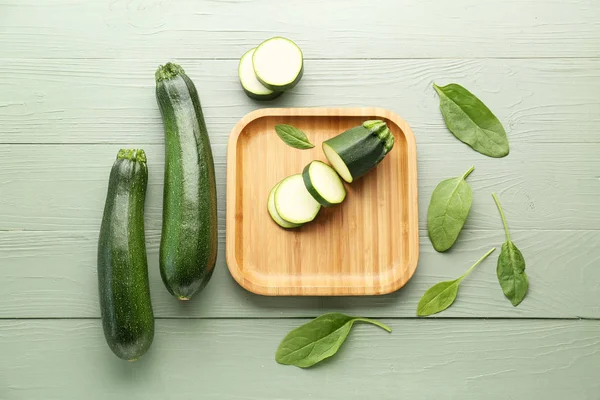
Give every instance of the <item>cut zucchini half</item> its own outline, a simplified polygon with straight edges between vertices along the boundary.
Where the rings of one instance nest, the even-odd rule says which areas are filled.
[[[280,217],[286,221],[297,224],[302,224],[312,221],[317,215],[321,206],[312,196],[306,188],[301,174],[296,174],[284,179],[276,189],[274,198],[276,210]]]
[[[328,160],[332,165],[340,176],[348,183],[352,183],[353,178],[348,168],[342,159],[338,154],[331,146],[326,143],[323,143],[322,147],[325,155]]]
[[[256,77],[253,67],[252,57],[256,49],[255,47],[247,52],[241,57],[238,69],[238,74],[240,82],[245,93],[251,98],[258,100],[271,100],[281,95],[283,92],[276,92],[265,87]]]
[[[331,206],[343,202],[346,196],[346,190],[343,183],[338,174],[332,167],[320,161],[313,161],[304,168],[302,176],[306,187],[309,192],[313,197],[318,202],[323,206]]]
[[[274,37],[263,42],[257,47],[252,56],[253,68],[257,78],[265,87],[271,90],[281,92],[293,88],[301,79],[303,72],[303,54],[299,47],[292,41],[286,38],[280,37]]]
[[[392,149],[394,145],[394,137],[384,121],[380,120],[364,121],[362,125],[353,127],[338,135],[323,142],[322,148],[329,162],[346,182],[351,183],[358,178],[364,175],[378,165]]]
[[[275,206],[275,193],[279,185],[278,182],[272,189],[269,195],[267,208],[270,215],[274,222],[280,226],[284,228],[295,228],[300,226],[303,224],[297,224],[289,222],[283,219],[278,213]]]

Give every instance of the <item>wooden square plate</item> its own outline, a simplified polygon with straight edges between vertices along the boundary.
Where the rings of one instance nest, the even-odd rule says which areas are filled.
[[[262,109],[252,112],[241,119],[230,134],[227,153],[227,198],[226,253],[228,267],[232,275],[241,286],[257,294],[277,296],[300,295],[376,295],[390,293],[402,287],[411,277],[416,269],[419,253],[416,144],[411,128],[403,119],[387,110],[376,108],[281,108],[277,109]],[[346,184],[348,195],[342,204],[327,208],[323,207],[314,221],[296,229],[282,229],[272,221],[267,210],[267,200],[271,187],[287,176],[301,172],[306,164],[315,159],[327,162],[320,143],[369,119],[384,119],[395,138],[395,146],[376,168],[351,184]],[[290,124],[304,131],[315,146],[308,150],[299,150],[288,146],[276,134],[274,126],[280,123]]]

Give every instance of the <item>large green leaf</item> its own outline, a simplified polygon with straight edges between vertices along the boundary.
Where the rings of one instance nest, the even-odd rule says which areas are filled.
[[[437,251],[442,252],[448,250],[456,241],[463,227],[469,213],[472,202],[472,191],[470,186],[465,179],[474,169],[472,166],[465,174],[460,177],[447,179],[438,184],[432,194],[428,210],[428,233],[433,246]]]
[[[475,150],[487,156],[498,158],[503,157],[509,154],[509,145],[505,130],[499,120],[486,105],[473,94],[463,87],[457,84],[451,84],[441,87],[433,85],[440,97],[440,108],[448,129],[460,140],[470,146]]]

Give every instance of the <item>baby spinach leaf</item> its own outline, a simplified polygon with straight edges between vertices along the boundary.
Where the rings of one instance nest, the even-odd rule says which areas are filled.
[[[417,316],[426,316],[441,312],[451,306],[457,297],[459,286],[461,282],[469,273],[495,250],[495,248],[493,248],[489,251],[467,270],[462,276],[454,280],[441,282],[436,284],[426,291],[420,300],[417,307]]]
[[[505,295],[511,302],[514,307],[518,306],[523,300],[527,293],[529,285],[528,277],[525,271],[525,261],[523,256],[519,249],[515,246],[511,239],[503,210],[496,195],[492,194],[495,201],[501,217],[505,231],[506,239],[502,246],[497,265],[497,274],[500,285]]]
[[[315,147],[309,140],[304,132],[299,129],[287,124],[279,124],[275,126],[276,132],[281,139],[287,144],[292,147],[299,149],[309,149]]]
[[[457,296],[460,281],[457,278],[456,280],[440,282],[436,284],[427,290],[419,302],[417,309],[417,316],[426,316],[440,312],[448,308],[455,300]]]
[[[336,354],[346,339],[352,327],[355,322],[363,322],[373,324],[391,333],[391,328],[377,321],[365,318],[348,316],[340,313],[327,313],[289,332],[280,344],[276,352],[276,361],[281,364],[289,365],[293,365],[304,368],[310,367]]]
[[[465,180],[474,169],[474,167],[472,167],[460,177],[447,179],[439,183],[432,193],[428,210],[428,233],[433,246],[438,252],[443,252],[449,249],[456,241],[463,227],[469,213],[472,202],[472,191],[470,186]]]
[[[458,139],[467,144],[480,153],[491,157],[500,158],[509,154],[509,145],[505,130],[500,122],[484,103],[473,94],[463,87],[457,84],[451,84],[441,87],[434,84],[435,89],[440,97],[440,108],[446,124],[448,128]]]

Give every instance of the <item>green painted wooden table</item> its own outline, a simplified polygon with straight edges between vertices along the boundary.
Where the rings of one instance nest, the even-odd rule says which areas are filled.
[[[596,0],[547,1],[497,0],[276,1],[112,0],[0,0],[0,395],[0,399],[317,399],[600,399],[600,54],[600,9]],[[224,229],[220,231],[218,266],[208,289],[192,301],[182,305],[168,295],[159,278],[157,256],[162,202],[163,130],[154,95],[153,73],[158,65],[170,60],[180,62],[198,86],[214,150],[219,194],[219,224],[225,227],[225,151],[229,131],[240,117],[261,106],[380,106],[398,113],[412,125],[418,142],[421,248],[418,270],[407,286],[392,295],[363,298],[267,298],[249,294],[233,281],[224,262]],[[143,147],[148,154],[150,175],[147,203],[147,237],[153,306],[157,317],[155,342],[148,354],[134,364],[121,361],[109,351],[102,334],[97,296],[96,243],[110,168],[119,147]],[[415,307],[424,290],[439,280],[457,277],[487,249],[504,241],[501,223],[490,194],[493,190],[501,196],[513,237],[525,255],[531,284],[529,297],[514,309],[498,289],[494,256],[465,281],[455,305],[434,319],[415,319]],[[382,319],[395,330],[391,335],[368,326],[359,326],[336,358],[308,371],[275,364],[274,351],[287,331],[313,317],[332,310]],[[279,33],[294,38],[306,54],[306,72],[301,85],[272,103],[260,104],[249,100],[240,89],[236,74],[238,57],[264,39]],[[432,83],[460,82],[487,103],[507,128],[512,154],[501,160],[484,157],[457,141],[445,128]],[[425,233],[426,208],[433,188],[442,179],[460,174],[473,164],[477,169],[470,179],[475,195],[470,217],[456,247],[444,255],[434,252]]]

